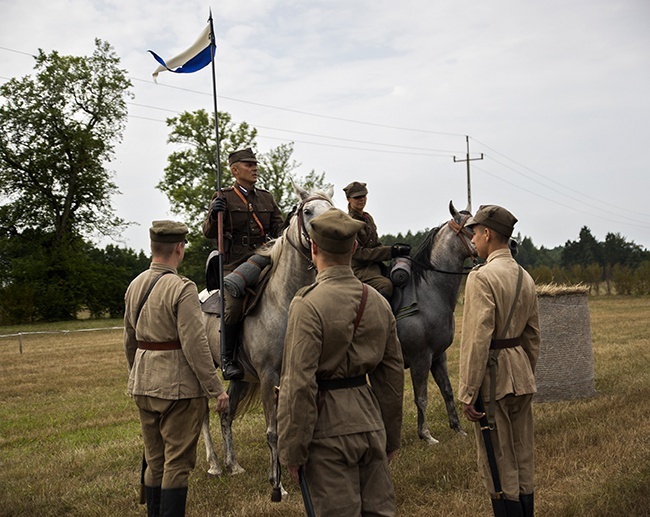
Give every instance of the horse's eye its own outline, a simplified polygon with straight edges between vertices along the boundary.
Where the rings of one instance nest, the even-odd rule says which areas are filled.
[[[312,210],[308,208],[305,208],[303,211],[305,214],[309,216],[313,214]]]

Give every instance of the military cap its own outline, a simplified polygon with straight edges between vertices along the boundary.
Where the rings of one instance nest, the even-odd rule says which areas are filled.
[[[160,220],[156,221],[153,221],[149,232],[151,241],[155,242],[170,243],[175,243],[185,241],[188,230],[187,225],[183,223],[169,220]]]
[[[238,150],[229,154],[228,160],[230,166],[237,162],[250,162],[259,163],[254,153],[250,147],[244,149]]]
[[[511,237],[515,224],[518,220],[506,209],[497,205],[481,205],[475,215],[469,219],[465,225],[469,227],[479,224],[488,227],[506,237]]]
[[[357,233],[365,226],[364,222],[353,219],[347,214],[336,208],[330,208],[325,212],[317,216],[311,221],[310,236],[319,248],[332,253],[345,253],[350,252],[353,248]]]
[[[368,191],[366,187],[366,183],[354,181],[348,185],[343,189],[346,194],[346,198],[352,198],[364,196],[368,194]]]

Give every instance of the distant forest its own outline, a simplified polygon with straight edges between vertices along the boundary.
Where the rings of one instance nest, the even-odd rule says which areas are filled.
[[[599,241],[594,237],[589,228],[585,226],[581,230],[577,240],[573,241],[569,240],[564,245],[550,249],[543,247],[537,248],[530,237],[523,237],[519,234],[513,237],[519,244],[516,259],[533,277],[538,284],[584,284],[589,286],[592,294],[632,294],[641,295],[650,294],[650,251],[631,241],[627,241],[620,233],[608,233],[604,241]],[[380,238],[382,244],[404,243],[409,244],[416,250],[430,231],[424,230],[420,232],[394,235],[388,234]]]

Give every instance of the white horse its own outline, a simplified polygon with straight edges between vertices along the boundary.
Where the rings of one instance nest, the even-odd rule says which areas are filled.
[[[277,420],[275,387],[279,385],[289,305],[297,290],[315,281],[315,272],[311,260],[309,232],[311,219],[332,207],[333,188],[329,187],[326,192],[308,192],[294,184],[294,189],[301,203],[289,217],[288,225],[281,236],[266,249],[259,252],[271,258],[272,266],[268,283],[253,312],[244,319],[237,359],[245,371],[244,380],[230,381],[228,392],[230,399],[229,409],[221,415],[221,428],[224,445],[224,461],[226,471],[232,475],[244,471],[237,461],[232,440],[232,421],[240,413],[244,413],[250,400],[260,392],[266,423],[266,435],[271,461],[269,480],[272,486],[272,499],[277,502],[285,492],[282,487],[277,449]],[[209,431],[209,415],[206,415],[202,431],[211,475],[221,475],[221,471]],[[218,344],[218,333],[219,321],[215,315],[206,314],[206,322],[211,341]]]

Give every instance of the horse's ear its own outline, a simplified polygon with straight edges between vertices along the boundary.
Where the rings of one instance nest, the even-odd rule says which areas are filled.
[[[453,200],[452,202],[450,199],[449,208],[450,213],[455,220],[457,218],[459,214],[453,204]]]
[[[334,194],[334,190],[333,185],[329,184],[328,185],[325,193],[330,199],[330,200],[332,199]]]
[[[302,201],[303,201],[308,198],[309,194],[307,191],[295,183],[291,177],[290,179],[291,183],[293,187],[295,193],[298,198]]]

